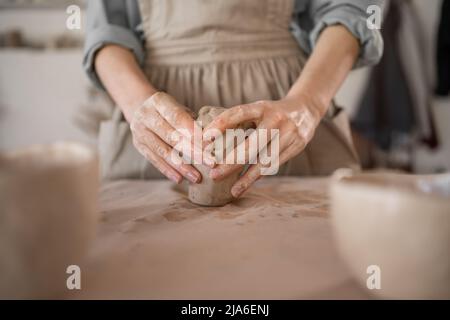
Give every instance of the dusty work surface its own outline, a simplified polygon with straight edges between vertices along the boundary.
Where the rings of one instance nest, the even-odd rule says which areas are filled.
[[[136,298],[239,299],[243,298],[264,299],[335,298],[368,298],[351,278],[348,271],[338,257],[331,231],[326,179],[284,178],[266,178],[258,182],[254,188],[238,201],[219,208],[200,207],[189,202],[186,195],[174,189],[169,181],[118,181],[103,186],[100,197],[101,214],[98,235],[86,263],[82,268],[82,290],[73,297],[92,298]]]

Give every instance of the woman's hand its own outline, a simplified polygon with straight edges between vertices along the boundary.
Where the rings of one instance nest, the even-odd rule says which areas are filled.
[[[193,152],[189,154],[182,154],[187,160],[195,159],[202,162],[202,153],[201,146],[195,149],[193,142],[194,132],[196,124],[191,115],[188,109],[177,103],[177,101],[168,94],[161,92],[157,92],[144,102],[135,112],[130,124],[134,145],[140,153],[168,178],[179,184],[185,176],[191,183],[197,183],[201,181],[201,174],[191,165],[176,158],[177,155],[184,150],[192,150]],[[210,160],[209,164],[212,166],[214,162],[210,159],[204,160]],[[188,149],[182,147],[188,145]]]
[[[301,74],[289,91],[286,98],[278,101],[262,101],[250,104],[234,107],[223,113],[210,124],[204,134],[204,139],[211,139],[213,130],[208,129],[216,128],[222,132],[227,128],[235,128],[238,124],[248,121],[253,121],[260,128],[279,129],[279,166],[301,152],[312,138],[315,130],[331,101],[353,66],[359,54],[360,48],[359,42],[345,26],[339,25],[328,26],[323,30]],[[243,176],[236,182],[231,191],[234,197],[238,197],[255,181],[261,176],[262,164],[253,164]],[[220,179],[228,175],[233,171],[241,169],[243,165],[232,165],[222,164],[211,170],[210,175],[213,179]],[[247,159],[252,159],[253,154],[251,152]],[[248,154],[248,144],[246,139],[246,149]]]
[[[267,149],[271,151],[270,144],[274,143],[274,139],[278,139],[279,150],[278,159],[278,166],[299,154],[312,138],[315,130],[327,108],[305,97],[299,98],[288,97],[278,101],[259,101],[254,103],[232,107],[221,114],[204,130],[203,140],[212,141],[220,133],[224,133],[226,129],[234,129],[239,125],[248,122],[252,122],[256,125],[256,129],[245,141],[245,156],[246,162],[254,158],[258,151],[265,146],[259,140],[257,146],[251,144],[251,135],[258,135],[258,129],[266,129],[270,135],[271,129],[277,129],[278,135],[263,139],[267,144]],[[247,171],[234,185],[231,190],[233,196],[238,197],[254,183],[262,174],[261,170],[265,167],[259,160],[254,164],[250,165]],[[234,172],[243,168],[244,164],[220,164],[210,171],[210,178],[220,180]],[[243,147],[236,146],[233,154],[237,154],[238,149]]]
[[[125,48],[115,45],[107,45],[97,53],[95,63],[96,70],[103,84],[114,100],[121,109],[126,119],[130,124],[135,147],[159,170],[170,179],[178,183],[185,177],[192,182],[197,182],[201,181],[201,175],[193,166],[175,161],[172,155],[177,143],[190,146],[191,137],[186,137],[193,134],[195,123],[188,109],[178,103],[170,96],[162,92],[158,92],[150,83],[138,64],[132,52]],[[196,161],[202,161],[201,152],[192,147],[191,152],[184,152],[185,159],[191,154]],[[205,164],[209,164],[208,159],[204,159]]]

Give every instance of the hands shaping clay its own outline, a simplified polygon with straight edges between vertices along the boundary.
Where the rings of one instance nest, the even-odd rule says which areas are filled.
[[[220,181],[215,181],[210,178],[209,175],[210,168],[201,164],[193,166],[202,174],[202,181],[198,184],[190,184],[188,193],[189,199],[193,203],[205,206],[222,206],[232,201],[233,197],[231,193],[231,189],[234,183],[239,179],[240,171],[237,171]],[[197,120],[203,129],[209,125],[214,119],[226,109],[221,107],[217,107],[205,106],[200,109]]]

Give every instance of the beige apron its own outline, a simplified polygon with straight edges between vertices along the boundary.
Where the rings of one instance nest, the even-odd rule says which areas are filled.
[[[235,105],[263,100],[275,100],[283,98],[300,74],[306,59],[289,29],[294,1],[289,0],[139,0],[145,40],[146,55],[145,73],[155,87],[173,96],[181,103],[196,111],[204,105],[231,107]],[[341,110],[332,105],[316,131],[315,136],[303,152],[280,168],[279,175],[326,175],[341,167],[358,167],[358,159],[353,147],[347,118]],[[101,123],[99,140],[102,175],[103,179],[136,178],[164,178],[161,174],[134,149],[128,124],[117,107],[112,120]]]

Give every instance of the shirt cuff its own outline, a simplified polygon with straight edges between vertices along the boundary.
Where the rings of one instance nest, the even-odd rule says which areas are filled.
[[[83,62],[83,66],[88,76],[96,87],[105,90],[95,70],[94,61],[96,53],[103,47],[108,44],[115,44],[130,49],[134,54],[139,65],[143,66],[145,56],[142,44],[134,34],[132,31],[116,25],[109,25],[106,27],[98,28],[88,33],[85,42]]]
[[[359,9],[346,6],[335,7],[324,14],[316,23],[309,36],[310,47],[313,49],[323,29],[332,25],[342,25],[348,29],[358,40],[360,44],[360,53],[357,61],[354,66],[355,68],[377,64],[382,57],[384,45],[380,31],[377,29],[369,29],[367,26],[367,16]]]

